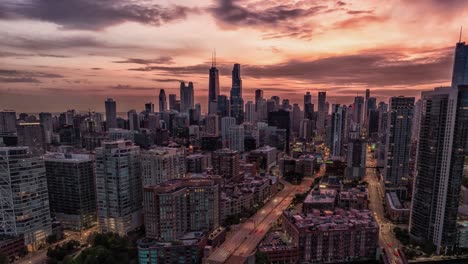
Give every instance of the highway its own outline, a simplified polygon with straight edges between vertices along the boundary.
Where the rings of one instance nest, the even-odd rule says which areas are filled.
[[[259,211],[240,226],[239,230],[228,239],[208,257],[206,263],[212,264],[225,263],[229,263],[236,264],[245,262],[247,258],[255,252],[257,246],[268,231],[272,223],[274,223],[289,206],[296,194],[303,193],[309,189],[313,181],[313,178],[305,178],[300,185],[293,185],[281,180],[285,187],[278,193],[261,209]],[[317,175],[322,176],[324,173],[324,167],[322,167],[320,171]]]
[[[385,213],[383,205],[383,192],[377,177],[375,168],[367,168],[366,173],[366,177],[363,179],[368,182],[369,199],[370,201],[369,207],[373,212],[377,222],[379,224],[380,228],[379,238],[381,246],[385,251],[389,263],[395,264],[401,264],[406,262],[398,255],[400,254],[395,254],[395,252],[399,247],[399,241],[395,237],[392,230],[393,229],[393,225],[389,220],[385,218]],[[367,161],[368,167],[375,167],[375,160],[369,152],[367,155]]]

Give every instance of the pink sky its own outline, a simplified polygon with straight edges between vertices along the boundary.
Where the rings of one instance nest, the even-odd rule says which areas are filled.
[[[140,111],[148,101],[156,102],[159,89],[178,94],[179,80],[194,81],[196,100],[206,109],[208,74],[211,52],[216,47],[222,94],[229,94],[232,64],[236,62],[242,64],[243,84],[245,101],[252,100],[254,89],[262,88],[269,99],[273,94],[301,104],[303,93],[311,91],[315,102],[317,91],[327,91],[329,103],[351,103],[356,94],[362,94],[366,88],[370,88],[373,96],[385,101],[392,95],[418,96],[421,90],[450,84],[454,45],[458,41],[460,26],[468,24],[468,6],[464,0],[386,1],[365,0],[361,1],[209,0],[156,1],[142,0],[66,0],[2,0],[0,7],[0,108],[14,109],[18,112],[61,111],[70,109],[103,111],[105,98],[111,97],[117,100],[119,113],[134,108]]]

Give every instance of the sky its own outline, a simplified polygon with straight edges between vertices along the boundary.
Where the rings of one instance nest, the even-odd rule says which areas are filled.
[[[468,5],[465,0],[370,0],[350,1],[305,0],[299,1],[272,0],[68,0],[0,0],[0,109],[13,109],[18,112],[63,111],[69,109],[103,111],[105,98],[111,97],[117,101],[117,110],[122,113],[132,109],[142,110],[146,102],[156,102],[160,89],[179,95],[179,81],[194,82],[196,102],[206,111],[208,90],[208,71],[211,65],[211,53],[216,50],[217,66],[220,72],[221,94],[230,94],[232,64],[241,63],[242,71],[244,102],[252,100],[255,89],[263,89],[266,98],[276,95],[302,105],[304,92],[311,92],[315,103],[318,91],[326,91],[329,103],[351,103],[356,95],[363,95],[366,88],[380,101],[387,101],[390,96],[419,96],[421,91],[440,86],[446,86],[450,84],[455,43],[459,41],[460,27],[466,25],[467,33],[461,38],[468,40]]]

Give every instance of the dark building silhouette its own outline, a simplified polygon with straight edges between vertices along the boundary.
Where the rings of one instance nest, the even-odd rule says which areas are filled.
[[[269,112],[268,115],[268,125],[270,126],[274,126],[280,129],[285,129],[286,131],[286,141],[288,142],[286,145],[286,152],[289,153],[289,149],[290,129],[290,113],[289,111],[281,110],[277,110],[279,111]]]
[[[244,104],[242,96],[242,82],[240,68],[240,64],[234,64],[234,66],[232,72],[232,87],[230,96],[231,108],[231,116],[235,118],[237,124],[242,124],[244,117],[243,118],[244,112]]]

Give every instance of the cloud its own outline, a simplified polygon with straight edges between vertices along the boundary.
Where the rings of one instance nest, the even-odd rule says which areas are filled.
[[[39,57],[43,57],[62,58],[70,58],[70,56],[61,55],[57,54],[47,54],[43,53],[33,54],[22,53],[8,52],[0,52],[0,57],[35,57],[35,56]]]
[[[40,83],[40,81],[38,79],[30,77],[11,77],[13,78],[5,77],[0,77],[0,83]]]
[[[156,90],[156,88],[148,87],[142,87],[127,85],[123,85],[119,84],[117,85],[108,87],[115,90],[124,90],[129,91],[133,90],[142,91]]]
[[[160,82],[183,82],[183,80],[179,79],[168,78],[166,79],[152,79],[153,81]]]
[[[259,29],[266,29],[275,32],[267,34],[267,38],[295,37],[296,38],[309,38],[313,32],[311,25],[302,20],[306,20],[312,16],[326,10],[328,6],[320,5],[316,5],[312,3],[305,7],[298,4],[279,4],[266,7],[256,2],[257,6],[261,6],[264,8],[256,8],[253,6],[242,6],[233,0],[216,0],[216,5],[208,9],[217,21],[220,26],[224,28],[230,28],[249,27]]]
[[[354,29],[367,26],[372,23],[379,23],[387,21],[389,18],[385,16],[365,15],[363,16],[355,16],[338,22],[334,24],[334,28],[337,29]],[[372,11],[351,11],[354,12],[358,12],[357,15],[365,13],[372,13]]]
[[[7,19],[24,19],[22,18],[51,22],[61,26],[65,29],[100,30],[126,22],[135,22],[155,26],[159,26],[163,24],[185,19],[190,12],[196,12],[196,9],[186,7],[178,5],[164,6],[147,2],[140,2],[129,0],[65,0],[26,0],[22,1],[14,0],[3,0],[0,4],[0,18]]]
[[[125,60],[121,61],[114,61],[114,63],[122,63],[141,64],[147,65],[150,64],[174,64],[173,58],[169,56],[160,56],[160,57],[153,59],[149,59],[133,58],[129,58]]]
[[[375,86],[373,87],[404,85],[410,86],[427,84],[446,83],[450,78],[450,71],[452,60],[452,47],[418,51],[410,50],[411,58],[403,50],[385,49],[361,51],[355,54],[308,60],[290,60],[282,63],[269,65],[242,65],[243,75],[251,78],[262,79],[274,79],[281,78],[328,85],[352,85]],[[189,75],[193,74],[208,75],[209,64],[198,64],[186,66],[153,66],[131,69],[137,71],[153,71],[176,75]],[[218,67],[221,72],[230,72],[231,65],[222,64]]]
[[[92,68],[90,69],[92,70],[102,70],[102,68],[96,67]]]
[[[4,69],[0,69],[0,76],[4,77],[13,78],[61,78],[65,76],[63,76],[58,74],[42,72],[28,71],[10,70]]]

